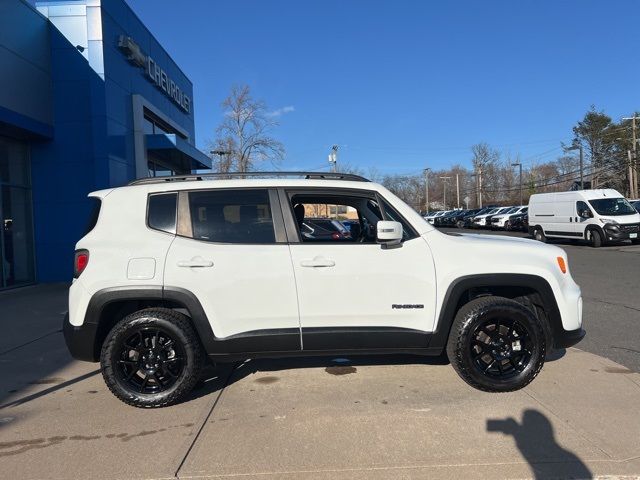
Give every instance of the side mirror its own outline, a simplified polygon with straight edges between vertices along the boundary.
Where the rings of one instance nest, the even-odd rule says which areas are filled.
[[[582,211],[580,214],[581,217],[586,219],[591,218],[592,218],[592,215],[590,211],[585,209],[586,210],[582,210]]]
[[[393,221],[378,221],[376,225],[377,233],[377,241],[382,244],[383,248],[393,248],[401,246],[403,235],[402,223]]]

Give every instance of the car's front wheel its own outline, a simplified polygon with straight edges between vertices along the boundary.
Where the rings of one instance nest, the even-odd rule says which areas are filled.
[[[192,389],[199,379],[204,356],[199,340],[188,318],[173,310],[161,308],[151,308],[132,313],[116,324],[107,336],[102,348],[100,360],[104,379],[111,392],[122,401],[132,406],[149,408],[167,406],[183,399]]]
[[[513,300],[501,297],[488,296],[475,299],[463,306],[458,312],[451,329],[447,347],[447,355],[453,367],[463,380],[477,389],[493,392],[504,392],[518,390],[530,383],[540,371],[544,363],[546,349],[545,336],[541,324],[532,311],[525,306]]]

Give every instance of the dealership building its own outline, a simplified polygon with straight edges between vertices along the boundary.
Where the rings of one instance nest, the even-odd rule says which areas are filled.
[[[211,160],[195,147],[192,83],[126,3],[122,0],[40,0],[30,4],[23,0],[1,0],[0,5],[0,225],[0,289],[40,282],[71,280],[74,243],[83,235],[92,205],[86,195],[93,190],[124,185],[136,178],[184,173],[211,168]]]

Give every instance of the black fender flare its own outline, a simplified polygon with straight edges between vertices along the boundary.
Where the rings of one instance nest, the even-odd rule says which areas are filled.
[[[211,351],[215,338],[212,330],[203,308],[194,294],[183,288],[154,285],[134,285],[130,286],[121,286],[102,289],[93,294],[89,302],[85,315],[84,328],[95,332],[92,344],[93,360],[98,360],[100,347],[98,343],[99,339],[107,332],[101,331],[104,311],[109,305],[117,302],[136,301],[145,301],[170,302],[186,309],[206,351]]]
[[[460,277],[450,284],[445,295],[437,324],[429,345],[430,350],[445,350],[451,328],[461,302],[465,293],[474,288],[493,287],[506,287],[527,288],[535,291],[540,295],[547,318],[544,327],[548,338],[554,346],[558,346],[565,331],[563,327],[560,312],[553,291],[545,278],[535,275],[507,273],[497,274],[479,274]]]

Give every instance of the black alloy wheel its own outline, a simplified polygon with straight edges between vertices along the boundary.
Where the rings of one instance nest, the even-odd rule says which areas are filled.
[[[532,353],[531,336],[526,326],[512,318],[498,317],[486,321],[478,325],[472,334],[472,339],[470,347],[475,366],[484,375],[495,378],[504,379],[511,378],[524,370],[531,359]]]
[[[471,301],[460,308],[452,325],[447,346],[447,354],[455,370],[465,382],[477,389],[494,392],[504,392],[517,390],[529,384],[537,375],[543,366],[546,354],[546,345],[545,336],[541,323],[531,310],[524,305],[512,299],[494,296],[482,296]]]
[[[118,322],[107,335],[102,347],[100,360],[103,378],[111,392],[122,401],[132,406],[149,408],[166,406],[178,402],[188,394],[199,380],[205,356],[198,337],[188,317],[170,309],[160,308],[149,308],[132,313]]]
[[[119,380],[127,385],[132,389],[144,394],[159,393],[172,387],[184,371],[186,361],[184,349],[180,343],[173,338],[164,329],[149,327],[140,327],[127,338],[123,337],[118,348],[119,352],[116,369]]]

